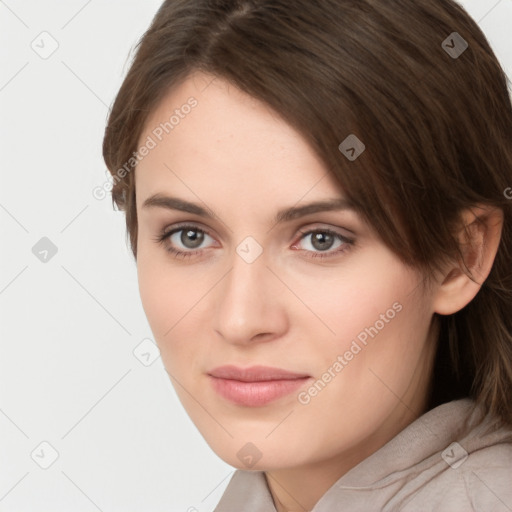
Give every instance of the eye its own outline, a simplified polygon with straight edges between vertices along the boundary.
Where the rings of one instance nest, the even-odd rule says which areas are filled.
[[[208,237],[215,242],[215,241],[206,231],[193,225],[182,225],[170,230],[165,230],[155,238],[156,242],[164,245],[165,250],[172,254],[174,257],[182,259],[197,256],[205,249],[200,247]],[[334,257],[347,250],[356,242],[333,230],[325,228],[319,228],[313,230],[305,231],[299,230],[302,234],[301,241],[305,240],[309,237],[310,241],[307,245],[312,248],[302,249],[307,254],[306,258],[323,258]],[[292,245],[292,249],[301,249],[297,243]],[[338,245],[334,244],[338,241]],[[335,250],[332,249],[334,245]]]
[[[165,249],[176,257],[181,258],[187,258],[203,251],[201,250],[196,250],[205,240],[207,237],[213,239],[207,232],[193,225],[183,225],[169,231],[164,231],[154,240],[157,242],[164,245]],[[185,250],[180,250],[179,246],[184,247]]]
[[[318,228],[318,229],[306,231],[300,231],[303,235],[300,240],[311,240],[306,245],[313,249],[306,248],[305,251],[311,253],[306,257],[317,258],[323,258],[334,257],[347,250],[354,245],[355,241],[346,237],[340,233],[330,229],[324,228]],[[335,246],[336,250],[331,250],[336,242],[336,239],[339,243]],[[296,249],[299,244],[294,244],[292,248]]]

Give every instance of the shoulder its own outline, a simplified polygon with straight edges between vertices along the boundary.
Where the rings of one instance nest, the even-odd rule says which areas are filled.
[[[475,511],[512,511],[512,442],[504,442],[485,447],[471,452],[468,457],[460,467],[461,471],[460,477],[464,484],[468,495]]]
[[[400,510],[404,512],[422,510],[427,502],[430,510],[437,512],[512,512],[512,431],[506,427],[488,434],[481,434],[477,428],[468,436],[451,443],[441,452],[433,456],[431,466],[419,477],[423,482],[422,486],[416,490],[411,500]]]
[[[472,400],[466,399],[446,404],[426,415],[428,430],[422,434],[428,439],[418,441],[431,445],[432,449],[429,456],[410,468],[396,497],[397,510],[404,512],[420,511],[445,512],[512,512],[512,427],[501,423],[495,415],[489,414]]]

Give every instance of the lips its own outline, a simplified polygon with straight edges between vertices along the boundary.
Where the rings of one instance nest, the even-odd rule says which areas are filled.
[[[283,369],[263,366],[254,366],[246,369],[237,367],[231,365],[227,365],[216,368],[208,374],[213,377],[244,382],[255,382],[279,380],[292,380],[305,378],[310,376],[306,374],[295,373]]]
[[[208,374],[214,390],[223,398],[239,406],[254,407],[260,407],[292,393],[311,379],[310,375],[291,372],[283,369],[261,366],[254,366],[246,369],[233,366],[222,366],[213,370]]]

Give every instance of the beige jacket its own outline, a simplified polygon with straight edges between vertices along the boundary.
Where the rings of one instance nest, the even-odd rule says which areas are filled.
[[[495,418],[483,417],[482,409],[476,406],[475,402],[467,398],[443,404],[429,411],[413,422],[387,443],[340,478],[322,497],[311,512],[372,512],[376,511],[427,512],[512,512],[512,429],[505,427],[495,428]],[[276,512],[263,471],[236,470],[214,512]]]

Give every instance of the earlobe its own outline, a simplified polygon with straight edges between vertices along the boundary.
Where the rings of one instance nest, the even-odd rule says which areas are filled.
[[[464,261],[459,259],[446,269],[446,273],[441,277],[440,284],[434,302],[434,312],[443,315],[449,315],[455,313],[465,307],[475,297],[491,271],[499,246],[503,224],[503,211],[499,208],[480,205],[464,211],[461,216],[461,228],[458,235],[459,245]]]

